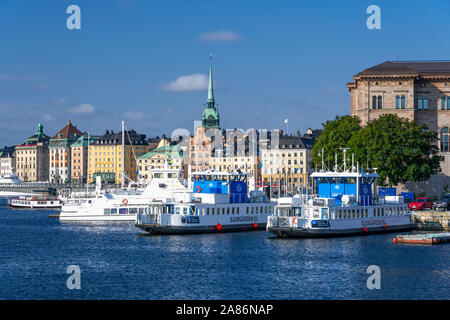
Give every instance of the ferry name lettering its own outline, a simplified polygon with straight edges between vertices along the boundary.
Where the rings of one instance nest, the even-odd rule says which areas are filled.
[[[257,221],[257,217],[249,217],[243,216],[245,217],[230,217],[230,221],[231,223],[235,222],[248,221]]]
[[[385,220],[383,219],[370,219],[368,220],[362,220],[361,222],[362,226],[378,225],[382,225],[386,224]]]

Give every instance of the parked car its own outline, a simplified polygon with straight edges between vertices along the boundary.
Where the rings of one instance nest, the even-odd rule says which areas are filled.
[[[434,201],[433,205],[433,209],[436,210],[440,210],[444,211],[446,210],[450,210],[450,194],[443,194],[437,199],[439,200]]]
[[[433,201],[428,198],[416,198],[416,199],[409,203],[409,204],[408,208],[411,210],[417,210],[432,209],[433,205]]]

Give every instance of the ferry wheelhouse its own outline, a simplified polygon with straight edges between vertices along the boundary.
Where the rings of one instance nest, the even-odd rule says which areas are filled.
[[[227,173],[207,171],[192,173],[192,188],[190,192],[174,193],[174,197],[165,201],[152,201],[145,212],[137,214],[136,227],[140,228],[151,234],[170,234],[205,233],[258,230],[265,229],[268,215],[273,214],[273,208],[275,204],[268,201],[264,193],[260,191],[254,191],[248,192],[248,174],[242,173]]]
[[[376,197],[376,179],[378,175],[376,171],[371,173],[354,170],[349,171],[345,169],[341,172],[321,170],[312,174],[318,189],[318,195],[307,199],[298,197],[279,199],[273,215],[268,218],[267,230],[280,237],[289,238],[344,236],[408,230],[412,228],[410,213],[407,206],[401,196]]]

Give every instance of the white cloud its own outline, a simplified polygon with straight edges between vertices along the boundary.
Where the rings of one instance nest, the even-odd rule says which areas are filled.
[[[95,107],[89,104],[82,104],[78,106],[71,109],[69,110],[73,113],[78,114],[87,114],[94,113],[95,111]]]
[[[199,40],[201,41],[212,42],[227,42],[238,41],[242,39],[243,38],[239,35],[231,31],[227,31],[225,30],[223,31],[204,33],[199,36]]]
[[[126,118],[132,120],[142,120],[145,116],[145,114],[141,112],[135,112],[132,111],[124,113],[124,118]]]
[[[169,83],[162,86],[162,89],[168,91],[196,91],[203,90],[207,89],[208,85],[208,76],[201,74],[194,74],[190,75],[184,75],[179,77],[175,80]]]
[[[52,115],[48,114],[44,114],[42,117],[43,120],[46,121],[54,121],[55,119]]]
[[[53,104],[63,104],[67,102],[67,99],[63,97],[56,99],[53,101]]]

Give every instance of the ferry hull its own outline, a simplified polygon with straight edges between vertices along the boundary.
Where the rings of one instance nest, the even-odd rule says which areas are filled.
[[[266,224],[258,224],[256,228],[254,225],[245,224],[235,225],[223,225],[220,231],[214,226],[191,226],[187,227],[179,226],[166,226],[146,224],[135,224],[136,227],[142,229],[150,234],[168,235],[185,234],[192,234],[213,233],[236,232],[249,231],[266,230]]]
[[[62,207],[60,206],[24,206],[9,204],[10,209],[11,208],[18,209],[59,209]]]
[[[368,228],[368,230],[364,232],[363,228],[341,229],[308,229],[286,228],[270,227],[266,230],[272,233],[281,238],[326,238],[335,237],[356,236],[372,234],[388,233],[402,231],[407,231],[413,228],[413,224],[409,224],[405,225],[400,225],[384,227],[384,226]]]

